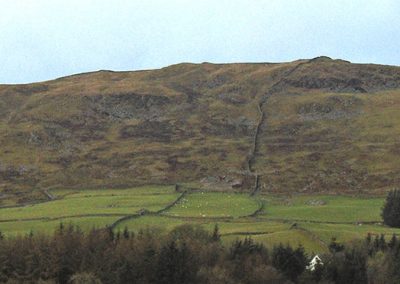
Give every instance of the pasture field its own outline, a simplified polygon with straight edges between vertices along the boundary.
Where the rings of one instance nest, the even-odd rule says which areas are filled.
[[[313,223],[300,223],[299,226],[307,230],[316,236],[321,240],[326,243],[330,242],[332,237],[334,237],[340,242],[348,242],[357,239],[366,237],[368,233],[374,236],[378,235],[383,234],[390,238],[392,234],[400,235],[400,229],[386,227],[381,225],[359,224],[335,224]]]
[[[70,224],[77,226],[84,231],[88,231],[94,228],[103,228],[112,224],[121,217],[115,216],[109,216],[99,217],[93,216],[95,217],[81,217],[65,218],[54,220],[42,220],[44,219],[29,221],[5,222],[0,222],[0,231],[7,236],[21,236],[27,234],[31,232],[41,234],[49,234],[53,233],[55,229],[59,227],[61,223],[67,226]]]
[[[35,219],[39,218],[48,219],[72,217],[78,217],[90,215],[118,215],[122,216],[136,213],[142,209],[146,209],[150,211],[156,211],[162,209],[165,205],[174,201],[178,195],[173,194],[169,195],[146,195],[142,196],[138,195],[126,196],[102,196],[67,198],[39,204],[21,207],[1,209],[0,221],[13,220]]]
[[[198,193],[194,193],[184,197],[172,209],[168,211],[167,215],[183,217],[236,217],[252,215],[261,205],[260,201],[251,198],[246,194],[222,193],[209,193],[202,192]]]
[[[215,192],[176,192],[174,186],[148,186],[138,188],[119,190],[55,190],[50,193],[57,198],[51,201],[19,207],[0,208],[0,231],[7,236],[27,234],[31,231],[35,233],[51,233],[61,223],[78,225],[83,231],[110,226],[116,231],[127,229],[134,231],[150,229],[165,233],[180,225],[189,223],[198,225],[211,232],[217,223],[224,243],[228,244],[238,239],[250,236],[255,240],[262,242],[269,247],[282,242],[294,245],[303,245],[309,253],[325,252],[332,238],[345,242],[365,238],[368,233],[375,235],[384,234],[389,238],[393,234],[400,234],[400,229],[389,228],[381,224],[380,212],[385,198],[318,195],[294,195],[290,196],[262,195],[251,197],[247,194]]]
[[[279,219],[288,220],[299,220],[342,223],[367,222],[381,222],[381,209],[384,203],[384,198],[367,198],[359,197],[337,196],[324,196],[315,195],[311,196],[277,197],[276,196],[264,197],[265,201],[268,205],[259,217],[271,220]]]
[[[176,218],[171,218],[163,216],[143,216],[139,218],[133,218],[119,224],[115,229],[121,231],[125,229],[125,227],[135,231],[141,230],[154,229],[159,230],[165,232],[169,231],[180,225],[187,223],[187,221]]]
[[[280,230],[275,232],[264,234],[252,235],[251,237],[254,241],[264,243],[266,247],[271,248],[275,245],[281,243],[285,244],[289,244],[296,247],[300,245],[304,247],[307,252],[311,254],[325,252],[328,250],[326,245],[311,237],[306,232],[299,230]],[[224,236],[222,238],[224,242],[229,243],[234,241],[239,237],[232,235]]]
[[[63,190],[52,192],[56,199],[51,201],[17,207],[5,208],[0,208],[0,231],[7,235],[13,235],[27,233],[31,231],[36,232],[51,232],[62,222],[67,224],[69,223],[80,226],[84,231],[94,227],[101,228],[112,224],[120,218],[137,213],[143,210],[155,212],[164,208],[176,200],[180,194],[174,191],[174,187],[170,186],[163,186],[161,187],[148,187],[120,190],[103,190],[69,191]]]

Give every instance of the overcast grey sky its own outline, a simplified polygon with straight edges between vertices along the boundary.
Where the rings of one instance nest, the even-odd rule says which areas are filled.
[[[357,62],[367,62],[396,65],[400,65],[400,1],[396,0],[211,0],[18,0],[0,0],[0,83],[22,83],[52,79],[65,75],[102,69],[121,70],[132,70],[156,68],[182,62],[279,62],[325,55]]]

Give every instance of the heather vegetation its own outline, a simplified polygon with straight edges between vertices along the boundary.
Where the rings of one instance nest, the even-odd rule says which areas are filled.
[[[354,64],[341,60],[319,58],[276,64],[179,64],[158,70],[134,72],[120,72],[102,71],[76,75],[46,82],[23,85],[0,85],[0,205],[5,206],[47,200],[42,189],[63,188],[126,188],[146,184],[192,183],[197,187],[207,190],[278,193],[308,192],[360,194],[382,193],[398,184],[400,164],[399,159],[393,159],[399,152],[399,106],[400,68],[390,66]],[[253,187],[258,176],[257,188]]]

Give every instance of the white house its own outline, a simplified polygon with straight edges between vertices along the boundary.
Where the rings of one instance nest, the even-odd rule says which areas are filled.
[[[316,267],[316,265],[323,265],[322,261],[318,255],[315,255],[313,259],[311,260],[309,264],[306,268],[307,269],[311,271],[314,271]]]

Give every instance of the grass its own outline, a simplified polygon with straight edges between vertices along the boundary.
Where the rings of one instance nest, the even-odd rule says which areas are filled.
[[[51,193],[58,198],[53,201],[40,203],[21,207],[6,208],[0,209],[0,230],[7,235],[27,234],[31,231],[35,232],[50,233],[57,227],[60,222],[69,223],[80,226],[83,230],[87,230],[93,227],[104,227],[113,223],[118,219],[127,215],[135,214],[144,208],[148,211],[155,212],[164,208],[176,200],[180,194],[176,192],[173,186],[146,186],[131,189],[111,190],[52,190]]]
[[[44,234],[50,234],[62,223],[65,225],[70,225],[68,224],[79,226],[82,230],[87,231],[93,228],[103,228],[110,225],[118,219],[118,217],[76,217],[74,218],[64,218],[57,220],[50,220],[52,221],[44,220],[25,221],[9,222],[0,222],[0,231],[8,236],[20,236],[25,235],[31,232],[35,233]]]
[[[122,230],[126,227],[130,230],[137,231],[151,227],[156,227],[165,231],[169,231],[178,226],[189,223],[194,224],[200,224],[205,230],[212,231],[216,225],[218,225],[221,235],[247,235],[269,233],[279,231],[288,230],[291,224],[279,223],[281,222],[259,221],[252,219],[237,220],[231,221],[215,220],[205,219],[207,220],[199,219],[172,218],[165,216],[142,216],[144,217],[131,219],[119,224],[116,229],[118,230]]]
[[[146,229],[151,228],[155,228],[159,229],[163,231],[169,231],[178,226],[188,222],[180,219],[160,216],[143,216],[143,217],[131,219],[121,223],[115,228],[117,231],[120,230],[122,231],[125,227],[132,231],[137,231]]]
[[[265,209],[259,216],[249,218],[241,217],[247,208],[255,209],[254,204],[259,204],[260,200],[254,199],[246,195],[221,193],[197,193],[187,195],[185,199],[166,213],[170,217],[162,216],[145,216],[141,218],[129,220],[121,224],[117,229],[122,229],[126,226],[131,230],[136,231],[154,226],[164,231],[169,231],[175,227],[187,223],[201,224],[205,229],[211,231],[217,223],[223,240],[228,245],[235,240],[251,236],[254,240],[262,242],[269,248],[280,243],[287,243],[295,246],[302,244],[308,253],[327,251],[327,244],[335,237],[338,241],[347,242],[356,239],[364,239],[368,233],[390,235],[394,233],[400,233],[400,229],[393,229],[377,224],[357,224],[361,222],[381,222],[380,211],[384,201],[382,198],[372,198],[341,196],[317,195],[299,195],[288,197],[273,195],[264,195],[258,198],[265,202]],[[232,219],[225,219],[233,216],[237,217]],[[297,227],[291,228],[295,222]],[[247,203],[251,206],[242,206]]]
[[[58,197],[74,198],[81,197],[106,196],[129,196],[136,195],[140,196],[147,195],[173,194],[176,193],[174,186],[160,186],[156,187],[152,186],[142,186],[144,187],[139,187],[128,189],[115,189],[93,190],[72,190],[62,189],[52,190],[51,193]]]
[[[168,210],[161,213],[156,213],[176,200],[181,195],[171,186],[148,186],[128,189],[102,190],[52,190],[51,194],[58,196],[56,200],[27,206],[0,209],[0,231],[9,236],[22,235],[30,232],[50,234],[60,223],[79,225],[85,232],[94,227],[104,227],[123,217],[136,214],[142,209],[147,209],[150,213],[119,223],[115,230],[123,230],[126,226],[131,232],[150,229],[165,233],[182,224],[197,224],[211,232],[217,223],[224,243],[228,245],[235,240],[250,236],[256,241],[263,242],[268,248],[281,243],[295,245],[303,245],[308,253],[327,251],[327,245],[334,236],[340,243],[365,238],[368,233],[390,235],[394,233],[400,234],[400,229],[389,228],[379,224],[381,222],[380,211],[384,201],[383,198],[375,198],[323,195],[294,195],[285,197],[278,195],[260,195],[252,198],[247,194],[240,194],[217,192],[189,192],[181,200]],[[255,216],[247,217],[260,208],[261,203],[265,204],[264,210]]]
[[[210,217],[237,217],[250,215],[259,208],[260,204],[257,200],[250,198],[245,194],[217,193],[208,193],[202,192],[200,193],[194,193],[189,195],[182,199],[179,203],[166,213],[167,214],[172,216],[187,217],[199,217],[203,218]]]
[[[279,230],[272,232],[264,234],[256,234],[247,236],[234,234],[228,235],[223,235],[222,239],[225,244],[228,245],[237,240],[243,239],[250,236],[254,241],[262,243],[267,247],[270,248],[280,244],[286,245],[288,244],[295,247],[300,246],[304,247],[307,253],[311,254],[316,253],[327,252],[327,247],[317,240],[313,239],[310,235],[302,231],[298,230],[287,230]]]
[[[254,240],[264,243],[268,247],[272,247],[281,243],[284,244],[289,244],[293,246],[303,246],[308,253],[317,253],[324,252],[327,250],[325,246],[316,240],[311,237],[306,233],[302,231],[298,230],[288,230],[284,231],[279,231],[274,233],[263,235],[253,236]]]
[[[56,218],[87,215],[105,215],[110,214],[127,215],[136,213],[142,209],[146,209],[150,211],[158,211],[174,201],[178,196],[178,194],[171,194],[167,195],[145,195],[141,196],[137,195],[127,196],[102,196],[80,197],[70,197],[65,199],[28,206],[22,207],[1,209],[0,220],[28,219],[33,218]]]
[[[281,197],[267,197],[266,200],[267,205],[264,214],[260,217],[272,220],[276,219],[295,220],[303,220],[323,222],[347,222],[351,223],[356,222],[381,222],[380,212],[384,202],[384,198],[365,198],[341,196],[333,196],[307,195],[309,196]],[[325,205],[312,205],[320,202]]]
[[[351,241],[355,239],[362,239],[366,237],[368,233],[374,235],[378,235],[383,234],[389,237],[393,234],[400,234],[400,229],[390,228],[385,226],[377,225],[363,225],[341,224],[321,224],[303,223],[298,224],[303,228],[305,228],[314,234],[320,239],[327,243],[328,243],[333,239],[331,238],[336,238],[340,242],[347,242]]]
[[[278,231],[287,230],[290,226],[289,224],[278,222],[264,221],[260,221],[252,218],[252,219],[239,220],[220,222],[210,222],[203,225],[204,228],[210,231],[214,228],[215,224],[218,224],[219,229],[222,235],[240,235],[264,233],[269,233]]]

